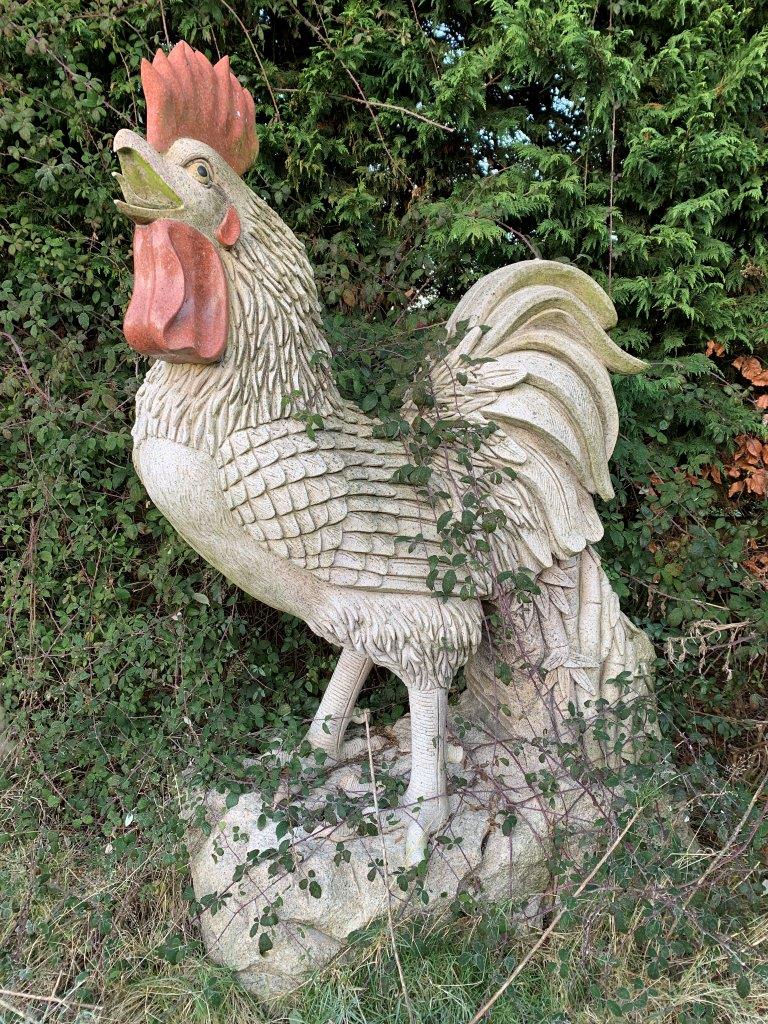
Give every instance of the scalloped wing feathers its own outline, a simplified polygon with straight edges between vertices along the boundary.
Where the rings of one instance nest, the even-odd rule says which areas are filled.
[[[351,407],[345,417],[326,417],[324,428],[310,438],[302,422],[281,420],[232,433],[219,448],[217,463],[220,484],[230,508],[256,541],[273,553],[313,573],[318,579],[342,587],[427,594],[428,556],[439,550],[433,509],[419,499],[413,486],[391,482],[394,473],[406,461],[402,446],[372,437],[373,422]]]
[[[595,282],[571,266],[542,261],[531,261],[496,271],[480,281],[462,298],[448,324],[449,338],[462,335],[451,352],[430,371],[439,416],[458,415],[495,422],[499,428],[473,457],[477,470],[514,469],[514,480],[505,475],[487,497],[487,504],[504,512],[505,525],[489,536],[497,572],[525,565],[537,574],[600,539],[603,531],[591,495],[612,496],[608,464],[617,436],[618,418],[608,370],[629,373],[641,371],[645,364],[621,351],[604,332],[616,322],[612,303]],[[393,482],[393,475],[408,459],[401,444],[373,436],[374,423],[353,406],[345,406],[310,437],[301,421],[282,419],[230,434],[218,452],[219,481],[230,507],[257,542],[335,586],[426,595],[430,556],[442,553],[435,523],[442,509],[433,509],[412,485]],[[491,580],[477,578],[478,596],[489,595]]]

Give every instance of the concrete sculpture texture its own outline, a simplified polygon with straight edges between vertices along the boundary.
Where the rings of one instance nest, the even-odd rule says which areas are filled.
[[[403,863],[416,864],[449,815],[446,755],[448,689],[456,672],[465,665],[471,711],[500,735],[499,708],[510,703],[508,685],[499,683],[483,622],[486,607],[506,609],[517,702],[535,689],[555,711],[616,695],[615,678],[623,672],[640,690],[651,653],[647,639],[623,616],[592,546],[603,534],[591,495],[612,496],[608,465],[619,427],[609,372],[637,373],[645,364],[620,350],[605,333],[616,321],[612,302],[597,284],[573,266],[536,259],[500,269],[481,279],[461,300],[447,326],[447,353],[427,366],[424,381],[434,400],[428,411],[407,400],[404,415],[468,421],[486,434],[471,463],[474,476],[491,481],[485,501],[501,523],[487,538],[486,566],[470,570],[471,598],[437,598],[428,583],[431,556],[442,554],[444,513],[460,516],[467,469],[448,451],[427,488],[400,481],[396,473],[409,460],[400,441],[380,437],[375,422],[340,395],[332,376],[313,276],[301,242],[241,178],[257,153],[253,100],[231,73],[227,57],[214,65],[183,42],[141,66],[147,105],[147,140],[125,129],[114,137],[123,196],[117,207],[135,222],[133,295],[124,321],[130,346],[155,359],[138,394],[133,438],[135,467],[154,503],[189,544],[236,585],[268,605],[299,617],[342,652],[306,739],[338,761],[360,753],[364,740],[344,741],[358,695],[373,664],[393,671],[407,687],[410,706],[410,775],[400,819]],[[509,599],[506,580],[523,567],[539,586],[534,600],[517,608]],[[308,429],[305,414],[319,415],[322,426]]]

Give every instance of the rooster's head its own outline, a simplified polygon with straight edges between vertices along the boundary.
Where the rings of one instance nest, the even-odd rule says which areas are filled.
[[[141,76],[147,103],[147,140],[126,128],[118,132],[113,143],[122,168],[118,178],[124,198],[116,207],[136,223],[134,243],[134,290],[123,328],[129,344],[140,353],[178,363],[210,363],[221,359],[227,346],[229,309],[222,251],[237,245],[252,194],[241,178],[258,152],[253,99],[232,74],[226,57],[213,66],[204,55],[181,41],[167,56],[159,50],[152,62],[142,61]]]

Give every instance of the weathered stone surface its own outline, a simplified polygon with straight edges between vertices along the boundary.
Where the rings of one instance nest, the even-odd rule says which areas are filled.
[[[214,827],[211,835],[190,834],[191,866],[196,897],[228,891],[232,894],[223,909],[201,915],[201,929],[210,957],[236,971],[244,986],[271,1000],[289,993],[310,974],[347,949],[351,933],[386,919],[388,902],[396,918],[433,911],[466,890],[486,901],[515,901],[534,919],[549,882],[547,859],[550,849],[550,818],[523,779],[521,768],[502,763],[506,749],[483,731],[472,729],[449,745],[450,818],[443,835],[454,843],[435,844],[423,883],[430,902],[425,905],[412,890],[404,893],[394,877],[406,861],[406,830],[396,819],[395,811],[381,810],[381,833],[361,837],[342,825],[324,825],[314,829],[295,828],[283,837],[300,860],[294,872],[269,876],[270,860],[248,869],[238,883],[231,882],[235,871],[251,851],[278,847],[274,820],[259,828],[257,822],[264,808],[259,793],[244,794],[234,808],[226,809],[222,795],[207,795],[208,820]],[[306,812],[343,793],[371,806],[371,788],[367,781],[368,753],[364,749],[356,760],[334,767],[305,803]],[[374,737],[376,772],[408,780],[411,729],[407,718]],[[261,956],[258,935],[249,936],[254,919],[280,894],[279,924],[268,931],[274,947]],[[518,821],[508,836],[501,831],[511,797]],[[311,877],[321,885],[319,899],[298,883]],[[348,862],[334,862],[340,841],[350,853]],[[387,881],[382,866],[384,844],[389,872]]]

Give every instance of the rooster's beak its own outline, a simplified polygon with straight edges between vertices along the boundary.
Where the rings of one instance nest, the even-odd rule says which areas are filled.
[[[182,201],[165,179],[163,173],[163,160],[148,143],[131,131],[123,129],[116,134],[113,146],[121,165],[121,173],[113,172],[120,185],[125,201],[114,200],[116,208],[136,223],[146,224],[171,211],[179,212],[183,207]]]

